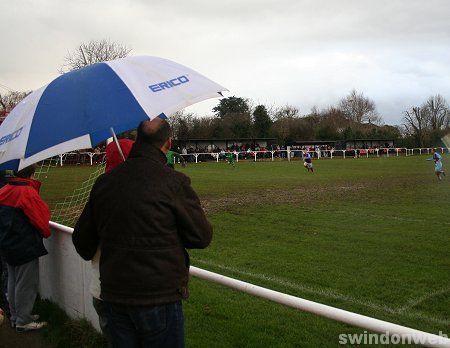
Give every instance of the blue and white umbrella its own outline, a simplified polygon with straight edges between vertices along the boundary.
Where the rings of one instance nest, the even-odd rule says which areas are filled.
[[[92,147],[111,136],[111,129],[118,133],[134,128],[142,121],[156,117],[165,117],[183,108],[206,99],[221,96],[221,92],[227,89],[193,70],[177,63],[162,58],[146,56],[136,56],[95,64],[60,76],[47,85],[33,92],[15,107],[0,127],[0,169],[8,169],[19,170],[29,165],[65,152]]]

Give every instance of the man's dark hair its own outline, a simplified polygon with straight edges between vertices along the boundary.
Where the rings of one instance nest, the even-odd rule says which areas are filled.
[[[21,171],[17,171],[15,174],[16,177],[25,178],[29,178],[35,173],[36,169],[36,165],[33,164],[20,170]]]
[[[171,137],[171,128],[168,122],[162,119],[160,122],[156,122],[154,121],[144,121],[139,124],[137,131],[136,143],[145,143],[154,145],[159,148],[163,146],[166,141]]]

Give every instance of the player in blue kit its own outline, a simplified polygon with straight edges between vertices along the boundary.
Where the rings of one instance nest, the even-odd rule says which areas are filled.
[[[312,162],[312,158],[311,154],[307,151],[305,151],[303,159],[304,161],[304,167],[309,171],[313,173],[314,171],[313,165]]]
[[[442,178],[446,176],[445,172],[443,168],[442,157],[440,153],[435,150],[437,149],[433,149],[433,157],[426,160],[434,161],[435,165],[435,173],[438,179],[438,180],[442,180]]]

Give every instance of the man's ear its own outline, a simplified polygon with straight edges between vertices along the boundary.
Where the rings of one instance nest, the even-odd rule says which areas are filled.
[[[171,149],[172,145],[172,139],[173,138],[169,137],[166,142],[165,142],[161,148],[161,151],[164,153],[166,153]]]

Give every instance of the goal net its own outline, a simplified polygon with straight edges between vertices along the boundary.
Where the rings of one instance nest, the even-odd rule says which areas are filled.
[[[96,179],[105,172],[106,163],[102,163],[97,165],[95,170],[90,174],[89,178],[81,183],[80,187],[76,188],[71,195],[65,197],[63,201],[56,204],[52,212],[52,220],[61,224],[68,226],[73,226],[79,217],[89,197],[90,192]]]

